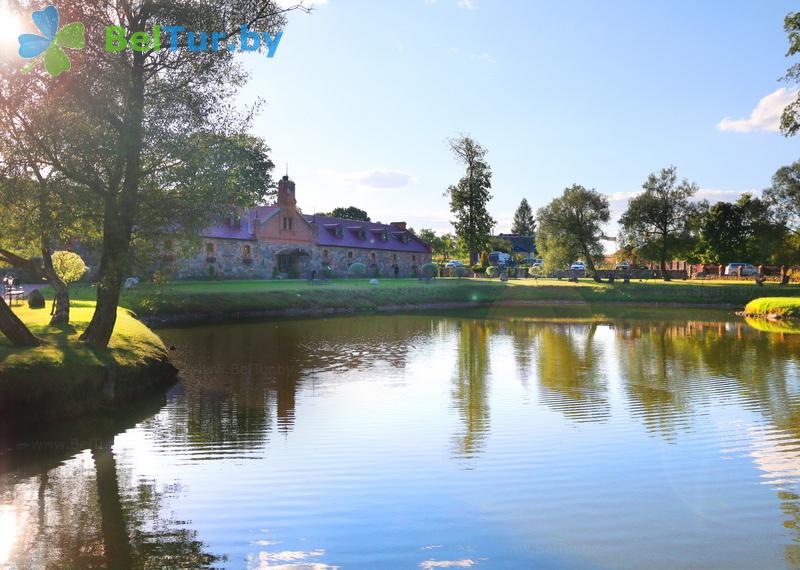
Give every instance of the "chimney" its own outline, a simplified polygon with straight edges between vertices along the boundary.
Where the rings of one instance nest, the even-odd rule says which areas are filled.
[[[296,207],[295,187],[295,183],[289,179],[288,175],[284,175],[278,183],[278,190],[277,205],[282,208],[295,209]]]
[[[404,220],[400,222],[391,222],[389,225],[396,228],[403,230],[407,230],[407,224]]]

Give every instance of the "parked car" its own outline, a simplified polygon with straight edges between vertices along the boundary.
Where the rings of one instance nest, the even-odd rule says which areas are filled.
[[[580,261],[575,262],[570,265],[570,270],[577,271],[585,271],[586,267],[584,263]]]
[[[451,260],[445,264],[445,268],[450,268],[461,267],[465,266],[463,262],[459,260]]]
[[[531,263],[531,267],[542,267],[543,265],[543,260],[541,259],[534,259]]]
[[[741,266],[741,276],[754,276],[758,274],[758,268],[749,263],[734,262],[736,263],[731,263],[726,266],[724,274],[727,276],[735,276],[739,274],[738,270]]]
[[[630,269],[630,265],[627,261],[624,261],[616,263],[615,268],[615,269],[622,270],[628,270]]]

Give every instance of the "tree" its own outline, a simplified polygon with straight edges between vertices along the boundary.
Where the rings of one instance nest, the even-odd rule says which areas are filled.
[[[561,197],[555,199],[537,212],[538,230],[538,245],[546,266],[551,269],[561,267],[582,256],[589,272],[598,281],[594,261],[602,258],[603,252],[601,241],[603,236],[602,225],[609,221],[610,215],[608,198],[594,190],[588,190],[582,186],[576,184],[565,189]]]
[[[676,167],[671,166],[656,173],[650,174],[643,185],[644,192],[630,200],[626,211],[620,219],[623,243],[633,245],[639,257],[659,260],[664,279],[669,280],[667,272],[667,261],[674,255],[689,248],[691,223],[694,212],[690,199],[697,191],[696,185],[685,180],[678,183]]]
[[[789,165],[779,168],[773,176],[771,186],[764,191],[764,197],[776,210],[781,212],[790,230],[800,236],[800,160]]]
[[[727,263],[737,261],[759,263],[775,261],[780,255],[781,245],[786,239],[786,228],[783,222],[772,213],[768,203],[745,193],[735,203],[721,202],[714,204],[702,218],[700,231],[702,256],[704,260],[713,263]]]
[[[511,233],[524,236],[535,236],[536,223],[532,210],[527,200],[523,198],[514,215],[511,229]]]
[[[148,214],[158,210],[169,218],[171,204],[193,202],[197,194],[209,196],[235,188],[244,202],[267,188],[270,179],[256,180],[255,188],[232,183],[266,164],[258,159],[255,166],[238,167],[229,160],[262,154],[245,135],[252,113],[239,114],[228,103],[248,77],[231,50],[190,51],[187,47],[187,34],[180,34],[175,49],[107,51],[103,42],[87,42],[86,49],[71,51],[72,70],[53,79],[40,68],[26,75],[15,72],[10,61],[0,64],[0,107],[4,136],[12,132],[17,149],[44,172],[52,172],[84,190],[87,203],[95,203],[102,222],[102,241],[95,313],[81,338],[95,346],[106,347],[113,331],[122,281],[128,276],[132,259],[132,242],[150,220]],[[190,30],[224,30],[223,44],[245,24],[249,29],[274,35],[285,25],[285,12],[298,7],[281,8],[273,0],[221,0],[211,3],[120,0],[112,3],[89,0],[73,0],[60,6],[61,22],[85,22],[88,37],[102,37],[107,26],[117,26],[127,30],[126,38],[150,33],[155,25],[176,21]],[[193,206],[201,215],[186,222],[207,223],[217,214],[215,202]]]
[[[77,281],[89,270],[80,255],[69,251],[55,251],[52,256],[53,267],[58,276],[64,283],[69,284]]]
[[[486,160],[487,150],[469,136],[462,135],[448,141],[451,151],[457,160],[465,166],[465,174],[456,185],[451,185],[444,194],[450,197],[450,209],[455,217],[453,224],[457,236],[464,241],[468,250],[470,263],[474,263],[477,259],[478,254],[486,245],[496,221],[488,214],[487,205],[492,196],[490,192],[492,172]]]
[[[371,221],[366,211],[365,211],[354,206],[350,206],[346,207],[340,207],[334,208],[331,212],[320,215],[338,218],[359,221],[367,222]]]
[[[512,243],[508,240],[503,238],[497,237],[491,237],[488,244],[489,249],[494,252],[494,251],[507,253],[512,255],[513,251],[513,247]]]
[[[781,120],[781,132],[786,136],[792,136],[800,132],[800,93],[798,93],[797,98],[783,109]],[[789,48],[786,54],[787,57],[796,56],[800,51],[800,12],[792,12],[787,15],[784,20],[784,29],[788,36],[789,44]],[[789,67],[784,78],[785,82],[800,83],[800,63],[795,63]]]

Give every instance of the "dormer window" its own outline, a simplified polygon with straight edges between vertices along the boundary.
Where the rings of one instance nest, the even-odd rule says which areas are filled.
[[[406,232],[404,232],[401,237],[401,241],[406,244],[409,243],[410,239],[410,235]]]
[[[335,234],[337,238],[339,238],[343,237],[343,230],[341,226],[337,226],[335,229]]]
[[[389,237],[389,236],[388,232],[384,230],[381,234],[381,241],[385,242],[388,241]]]
[[[366,240],[366,233],[363,229],[361,230],[357,231],[358,239],[362,240]]]

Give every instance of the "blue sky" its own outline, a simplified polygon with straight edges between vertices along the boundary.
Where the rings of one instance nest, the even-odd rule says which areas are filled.
[[[773,131],[775,108],[786,96],[778,93],[765,101],[751,122],[746,122],[763,98],[785,85],[777,81],[788,65],[782,17],[797,6],[790,2],[549,2],[485,0],[399,0],[395,1],[329,0],[316,6],[312,15],[293,14],[275,57],[245,56],[254,76],[242,95],[245,101],[261,96],[268,104],[253,127],[273,148],[275,161],[297,181],[299,202],[306,212],[327,210],[339,205],[359,205],[380,221],[405,219],[414,226],[448,231],[450,216],[444,190],[462,174],[449,152],[445,140],[463,131],[487,146],[494,173],[492,209],[500,231],[508,231],[512,212],[524,196],[536,209],[575,182],[611,195],[617,215],[651,170],[672,164],[702,188],[704,197],[731,199],[739,192],[764,188],[777,167],[800,158],[800,138],[788,139]],[[725,131],[717,125],[730,118]]]

